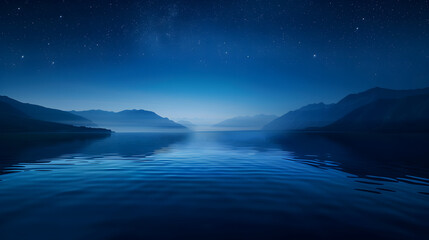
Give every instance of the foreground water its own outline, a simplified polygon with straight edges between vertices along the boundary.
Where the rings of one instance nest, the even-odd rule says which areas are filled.
[[[0,139],[0,239],[250,239],[287,239],[306,238],[347,239],[368,237],[382,239],[425,239],[429,233],[429,138],[424,136],[388,136],[289,134],[276,135],[260,132],[209,132],[188,134],[114,134],[109,137],[58,136],[52,137],[7,136]]]

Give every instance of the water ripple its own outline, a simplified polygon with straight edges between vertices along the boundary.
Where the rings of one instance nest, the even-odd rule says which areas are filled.
[[[344,232],[361,232],[361,237],[369,237],[376,233],[389,238],[418,238],[426,233],[428,228],[429,190],[429,177],[414,168],[398,167],[387,162],[368,162],[367,157],[356,154],[344,155],[348,148],[331,148],[314,155],[312,145],[293,146],[289,141],[285,147],[269,142],[232,142],[227,139],[235,134],[244,134],[241,140],[259,133],[201,133],[191,137],[183,138],[160,136],[164,141],[152,142],[154,136],[118,134],[109,139],[97,141],[73,151],[38,159],[27,159],[3,166],[0,178],[0,217],[7,220],[0,220],[0,231],[5,239],[24,238],[23,229],[37,237],[41,237],[48,232],[52,239],[67,235],[66,239],[86,238],[103,239],[114,236],[131,236],[137,238],[160,236],[171,238],[181,233],[191,238],[221,238],[226,235],[260,239],[262,231],[273,239],[281,239],[298,234],[313,233],[322,238],[340,238]],[[118,147],[120,143],[131,143],[137,141],[143,145],[134,145]],[[168,234],[161,229],[169,229]]]

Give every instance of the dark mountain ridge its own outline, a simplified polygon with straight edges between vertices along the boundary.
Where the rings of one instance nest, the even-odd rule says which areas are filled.
[[[105,111],[101,110],[89,110],[87,111],[72,111],[71,113],[78,115],[91,120],[101,127],[105,127],[117,131],[163,131],[186,131],[187,128],[167,118],[164,118],[151,111],[141,110],[126,110],[118,112]]]
[[[27,103],[23,103],[13,99],[6,96],[0,96],[0,102],[5,103],[18,110],[30,118],[38,120],[59,123],[71,125],[76,126],[80,126],[95,127],[95,124],[89,120],[81,116],[78,116],[69,112],[50,108],[48,108],[37,105]]]
[[[264,126],[263,130],[300,130],[315,127],[323,127],[333,123],[358,108],[380,99],[397,99],[416,95],[429,94],[429,88],[410,90],[393,90],[376,87],[360,93],[348,95],[337,103],[333,104],[326,104],[322,103],[316,104],[311,104],[294,111],[291,111],[276,119]]]
[[[380,99],[359,108],[351,112],[342,118],[325,127],[312,129],[314,130],[325,131],[351,131],[386,132],[429,132],[429,94],[406,97],[398,99]]]
[[[63,133],[100,133],[107,134],[111,132],[110,130],[97,128],[80,127],[64,124],[45,121],[34,119],[19,110],[8,104],[4,102],[0,102],[0,133]]]

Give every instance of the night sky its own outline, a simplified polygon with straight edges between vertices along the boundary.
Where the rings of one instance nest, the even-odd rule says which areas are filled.
[[[239,0],[217,1],[136,1],[118,0],[92,1],[88,0],[38,1],[0,0],[0,95],[6,95],[19,100],[66,110],[101,109],[107,110],[146,109],[174,119],[195,118],[217,120],[238,115],[269,114],[280,114],[309,103],[322,102],[331,103],[350,93],[377,86],[398,89],[429,87],[429,1],[390,0],[386,1],[367,0],[315,1],[301,0],[279,1],[250,1]]]

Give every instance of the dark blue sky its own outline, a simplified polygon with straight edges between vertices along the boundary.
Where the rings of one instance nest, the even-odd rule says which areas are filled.
[[[429,1],[392,0],[388,1],[315,1],[301,0],[279,1],[129,1],[125,0],[85,1],[74,0],[52,1],[38,1],[0,0],[0,93],[24,101],[67,110],[95,109],[116,110],[136,108],[151,110],[172,118],[197,118],[220,119],[237,115],[248,115],[262,113],[280,115],[297,107],[314,102],[334,102],[346,94],[377,86],[397,89],[429,87]]]

